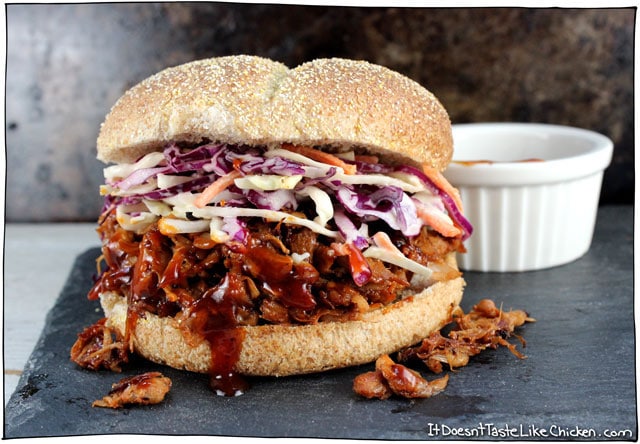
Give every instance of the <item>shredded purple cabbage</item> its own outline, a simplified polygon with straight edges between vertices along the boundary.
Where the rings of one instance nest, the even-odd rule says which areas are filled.
[[[161,200],[181,193],[194,191],[195,190],[200,190],[204,188],[215,181],[217,177],[213,175],[208,175],[199,177],[192,180],[163,189],[159,189],[146,193],[140,194],[139,197],[150,200]]]
[[[371,278],[372,274],[371,270],[367,265],[367,267],[362,269],[362,270],[357,271],[353,271],[351,274],[354,282],[357,286],[362,286],[366,284]]]
[[[428,176],[418,169],[414,167],[406,165],[396,167],[396,170],[417,176],[433,194],[440,196],[450,216],[458,226],[462,228],[463,232],[462,240],[467,240],[474,230],[471,224],[461,213],[451,196],[449,196],[446,192],[435,185]]]
[[[238,170],[245,175],[252,174],[275,174],[284,176],[297,175],[301,175],[305,173],[305,170],[301,164],[290,160],[278,157],[267,158],[259,157],[253,157],[241,162],[238,166]]]
[[[367,247],[369,243],[367,239],[361,233],[350,218],[340,209],[336,209],[334,213],[334,220],[338,229],[347,243],[351,243],[361,250]]]
[[[247,230],[247,226],[245,222],[235,217],[225,217],[222,229],[224,231],[230,235],[231,241],[237,242],[245,244],[248,239],[249,235],[249,231]]]
[[[243,175],[256,174],[301,175],[305,176],[295,189],[313,185],[330,189],[335,210],[334,221],[345,240],[360,249],[366,248],[368,241],[355,226],[349,215],[357,217],[363,224],[378,219],[385,221],[392,229],[401,231],[406,237],[417,236],[423,224],[417,215],[416,202],[400,188],[395,186],[350,186],[342,183],[335,175],[337,170],[332,166],[325,175],[320,169],[279,157],[263,157],[265,150],[260,148],[220,144],[205,144],[185,152],[174,143],[166,147],[163,154],[165,159],[161,165],[136,171],[113,185],[123,190],[145,183],[159,174],[176,174],[191,177],[186,182],[166,188],[116,199],[109,195],[105,197],[104,211],[118,204],[139,203],[142,199],[161,200],[181,193],[201,191],[220,177],[237,168]],[[430,192],[440,197],[451,218],[463,231],[463,241],[471,235],[473,228],[457,207],[451,196],[436,186],[420,169],[410,166],[390,166],[382,164],[355,161],[359,174],[387,174],[394,171],[407,173],[418,177]],[[236,190],[242,197],[227,200],[224,205],[235,206],[246,206],[248,202],[257,208],[275,210],[296,210],[298,203],[292,190],[263,191],[251,190]],[[242,224],[237,220],[230,229],[234,234],[233,238],[242,238]]]
[[[361,161],[356,161],[355,164],[356,164],[357,172],[360,174],[386,174],[394,171],[394,167],[383,164],[365,162]]]
[[[148,168],[137,170],[132,173],[124,179],[117,182],[115,185],[122,190],[126,190],[134,186],[139,185],[145,183],[149,179],[158,175],[164,173],[169,169],[166,167],[151,167],[153,168]]]
[[[267,191],[247,190],[246,197],[256,208],[279,211],[283,209],[295,210],[297,206],[297,201],[294,194],[291,190],[283,190]]]
[[[378,219],[384,220],[392,229],[398,230],[408,237],[416,236],[420,231],[422,223],[418,217],[415,205],[409,196],[400,189],[392,186],[383,187],[371,194],[364,191],[359,192],[344,186],[339,188],[336,194],[337,199],[344,205],[345,209],[367,221]]]

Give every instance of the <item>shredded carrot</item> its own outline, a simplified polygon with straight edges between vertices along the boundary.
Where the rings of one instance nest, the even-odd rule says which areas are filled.
[[[435,185],[446,193],[452,198],[458,209],[462,214],[463,208],[462,203],[459,192],[456,188],[451,185],[447,180],[439,171],[432,167],[426,164],[423,164],[423,171],[425,174]]]
[[[387,234],[383,232],[378,232],[372,236],[372,237],[378,247],[383,248],[383,249],[393,253],[397,253],[399,251],[397,247],[393,244],[391,240]]]
[[[357,282],[356,280],[356,285],[360,286],[367,282],[371,276],[371,272],[367,261],[362,252],[356,247],[352,243],[348,244],[349,254],[349,260],[350,270],[353,276],[358,276],[362,277],[366,276],[366,280],[363,282]]]
[[[436,214],[432,212],[426,211],[424,209],[417,207],[417,213],[418,217],[428,225],[442,235],[446,237],[455,237],[461,234],[461,230],[457,227],[449,222],[445,219],[440,217]]]
[[[347,256],[350,254],[350,250],[347,244],[345,243],[332,243],[330,246],[333,251],[339,256]]]
[[[346,174],[356,174],[356,166],[345,162],[341,159],[334,155],[314,148],[290,144],[283,144],[282,148],[310,158],[313,160],[342,168]]]
[[[236,170],[232,170],[232,171],[222,176],[209,185],[200,195],[194,202],[197,207],[201,208],[205,206],[218,194],[226,189],[233,184],[235,179],[241,177],[241,173]]]
[[[374,164],[378,164],[379,160],[378,156],[370,155],[355,155],[355,160],[358,161]]]

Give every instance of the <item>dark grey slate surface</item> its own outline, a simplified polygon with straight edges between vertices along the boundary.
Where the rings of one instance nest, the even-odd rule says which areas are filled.
[[[637,439],[633,280],[633,207],[605,207],[600,210],[593,247],[584,257],[570,264],[546,270],[522,273],[466,273],[467,287],[462,307],[467,310],[480,299],[488,296],[505,307],[526,309],[539,321],[518,331],[527,339],[526,360],[518,360],[505,349],[486,352],[472,360],[470,365],[453,373],[446,391],[430,399],[372,401],[361,399],[351,392],[352,379],[360,372],[371,369],[372,365],[315,375],[277,379],[253,378],[251,391],[237,398],[216,397],[209,391],[206,377],[160,368],[173,382],[173,388],[164,404],[116,410],[91,408],[90,403],[106,394],[111,384],[120,378],[158,367],[141,362],[128,365],[122,374],[85,372],[68,360],[69,349],[79,331],[100,317],[96,304],[86,300],[98,251],[92,248],[78,258],[58,301],[47,317],[46,327],[5,410],[5,437],[48,436],[123,433],[284,437],[309,437],[383,439],[457,439],[456,429],[483,439],[606,439],[605,433],[619,432],[618,439]],[[587,435],[570,436],[577,431]]]

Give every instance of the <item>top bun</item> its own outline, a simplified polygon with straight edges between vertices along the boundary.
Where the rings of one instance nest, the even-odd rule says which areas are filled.
[[[126,92],[113,107],[103,123],[97,140],[98,160],[117,163],[132,162],[144,154],[161,149],[170,141],[199,143],[204,141],[257,145],[275,145],[286,143],[323,147],[336,151],[358,147],[369,154],[382,155],[388,163],[425,164],[442,171],[450,162],[453,149],[450,121],[447,112],[435,96],[417,83],[387,68],[362,61],[339,59],[318,59],[291,69],[280,63],[260,57],[239,55],[201,60],[166,69],[146,79]]]

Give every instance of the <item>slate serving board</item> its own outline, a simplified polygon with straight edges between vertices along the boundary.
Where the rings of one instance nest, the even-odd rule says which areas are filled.
[[[245,395],[229,398],[215,396],[208,388],[206,376],[185,373],[139,361],[129,364],[121,374],[85,371],[69,361],[69,349],[80,330],[102,316],[96,303],[85,300],[99,251],[94,247],[78,257],[58,300],[47,318],[45,329],[5,410],[5,438],[123,433],[174,435],[214,435],[256,437],[295,437],[420,440],[429,439],[537,440],[542,439],[606,439],[617,432],[617,439],[637,440],[633,295],[633,207],[605,207],[600,210],[593,246],[585,256],[571,264],[546,270],[522,273],[465,273],[467,286],[462,306],[466,311],[481,298],[488,297],[508,308],[526,309],[538,321],[517,331],[527,339],[526,360],[518,360],[505,348],[480,354],[468,366],[451,373],[448,389],[433,398],[421,400],[390,399],[385,401],[361,399],[350,390],[355,375],[373,369],[373,365],[299,377],[251,379],[252,387]],[[163,404],[117,410],[91,408],[91,402],[105,395],[114,381],[157,368],[174,381],[172,390]],[[434,377],[423,369],[418,368],[429,378]]]

